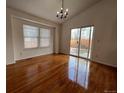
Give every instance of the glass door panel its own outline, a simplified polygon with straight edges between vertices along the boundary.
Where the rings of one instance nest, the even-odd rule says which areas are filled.
[[[90,60],[91,56],[92,44],[93,40],[93,36],[94,26],[91,26],[90,38],[89,42],[90,40],[89,45],[89,52],[88,57]]]
[[[80,28],[75,28],[77,29],[72,29],[71,31],[71,35],[70,48],[70,54],[73,55],[78,56],[79,50],[78,51],[79,47],[79,42],[80,32]]]
[[[81,28],[81,34],[80,41],[80,45],[79,56],[81,57],[88,58],[89,54],[90,42],[90,41],[91,27],[83,27],[85,28]]]

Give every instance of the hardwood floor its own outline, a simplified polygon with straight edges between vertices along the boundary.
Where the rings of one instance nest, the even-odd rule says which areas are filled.
[[[78,58],[72,56],[62,55],[47,55],[45,56],[35,57],[31,59],[22,60],[17,62],[16,64],[7,66],[7,93],[114,93],[112,92],[116,93],[117,87],[117,72],[116,68],[114,68],[103,65],[93,62],[88,62],[90,61],[84,59]]]

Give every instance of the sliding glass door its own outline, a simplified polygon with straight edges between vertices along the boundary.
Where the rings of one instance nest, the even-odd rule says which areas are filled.
[[[70,54],[76,56],[78,56],[79,50],[79,42],[80,32],[80,28],[75,28],[77,29],[72,29],[71,31],[71,35],[70,48]]]
[[[90,59],[91,55],[92,40],[93,35],[93,31],[94,27],[92,26],[87,26],[89,27],[84,27],[76,29],[72,29],[71,32],[71,39],[70,50],[70,54],[73,55],[81,57]]]

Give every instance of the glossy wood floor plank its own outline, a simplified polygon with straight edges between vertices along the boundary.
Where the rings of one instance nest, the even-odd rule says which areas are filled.
[[[116,93],[117,87],[117,72],[116,68],[114,68],[103,65],[83,59],[71,56],[63,55],[45,55],[47,56],[42,56],[36,57],[29,59],[19,61],[18,60],[16,64],[7,66],[7,93],[112,93],[112,92]]]

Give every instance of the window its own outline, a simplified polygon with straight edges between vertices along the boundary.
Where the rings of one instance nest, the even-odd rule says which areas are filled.
[[[34,48],[38,47],[38,38],[39,28],[37,27],[27,25],[23,25],[24,41],[24,48]]]
[[[50,45],[50,30],[48,29],[40,28],[40,47],[49,47]]]
[[[33,26],[27,25],[23,25],[23,29],[24,41],[24,48],[32,48],[45,47],[49,47],[50,45],[50,29],[41,28]]]

